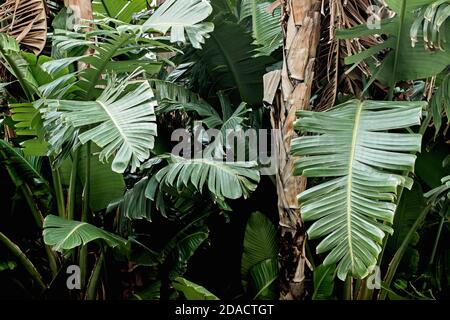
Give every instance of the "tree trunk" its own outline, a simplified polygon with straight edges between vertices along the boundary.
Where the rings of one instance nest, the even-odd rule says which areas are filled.
[[[312,84],[314,77],[314,66],[320,35],[320,18],[321,0],[282,0],[282,28],[284,36],[284,42],[283,51],[284,59],[282,71],[277,73],[281,78],[281,93],[271,112],[271,119],[272,125],[276,132],[275,140],[277,156],[277,185],[280,228],[280,257],[279,261],[280,275],[280,300],[293,300],[304,299],[307,294],[305,283],[305,267],[306,263],[305,250],[305,230],[300,217],[297,195],[306,188],[306,179],[302,177],[293,177],[293,171],[294,157],[290,156],[290,144],[295,135],[293,126],[296,116],[296,111],[309,108]]]

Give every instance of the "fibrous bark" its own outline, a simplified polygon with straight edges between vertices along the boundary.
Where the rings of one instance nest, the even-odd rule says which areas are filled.
[[[305,283],[305,270],[307,261],[305,255],[305,230],[300,217],[297,195],[306,188],[306,179],[302,177],[293,177],[293,171],[294,157],[290,156],[290,148],[291,140],[296,136],[293,126],[296,115],[296,111],[309,108],[314,74],[314,66],[320,35],[320,18],[321,0],[281,0],[280,3],[282,7],[282,28],[284,35],[283,54],[284,58],[282,70],[278,74],[281,91],[272,107],[271,118],[272,125],[276,132],[275,138],[277,157],[277,184],[281,245],[279,262],[280,274],[280,299],[285,300],[304,299],[307,294]],[[277,73],[273,72],[265,76],[265,85],[276,82]]]

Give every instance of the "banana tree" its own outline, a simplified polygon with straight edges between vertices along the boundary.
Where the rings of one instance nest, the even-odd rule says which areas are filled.
[[[272,104],[271,120],[272,126],[276,131],[275,142],[277,155],[277,169],[276,182],[278,194],[278,206],[281,235],[280,236],[282,252],[280,252],[280,299],[303,299],[307,293],[305,285],[306,262],[305,247],[306,236],[297,200],[296,195],[305,189],[307,180],[303,177],[296,177],[292,175],[295,158],[290,153],[291,140],[296,136],[293,125],[297,111],[310,108],[310,101],[314,72],[315,57],[320,36],[320,13],[321,1],[307,1],[301,4],[295,1],[287,1],[282,3],[282,27],[284,35],[283,48],[283,69],[273,71],[265,76],[265,102]],[[274,101],[275,93],[280,84],[281,95]]]

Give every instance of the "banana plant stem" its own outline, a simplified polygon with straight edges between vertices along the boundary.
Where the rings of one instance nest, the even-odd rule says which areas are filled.
[[[429,262],[429,266],[431,266],[433,264],[436,254],[438,245],[441,235],[444,223],[446,219],[450,209],[450,206],[443,206],[442,210],[441,211],[441,218],[438,229],[433,246],[433,247]]]
[[[41,275],[30,260],[27,257],[23,251],[5,235],[0,231],[0,243],[3,243],[6,248],[15,256],[20,263],[30,275],[43,290],[47,288],[45,284]]]
[[[74,218],[76,195],[77,180],[79,156],[79,149],[78,149],[74,151],[72,159],[72,165],[70,179],[68,195],[67,204],[67,217],[69,220],[73,220]]]
[[[89,222],[89,214],[90,192],[90,173],[91,169],[90,160],[91,146],[89,141],[86,146],[86,167],[85,174],[83,195],[82,204],[82,211],[81,222]],[[87,266],[88,254],[87,247],[86,245],[80,248],[79,261],[81,276],[81,284],[83,288],[85,287],[87,275]]]
[[[388,269],[386,275],[384,279],[384,287],[388,289],[390,288],[391,284],[396,273],[398,267],[403,257],[414,234],[420,225],[425,219],[431,207],[429,204],[427,207],[425,207],[408,232],[396,253],[389,264]],[[386,289],[382,288],[379,294],[379,300],[386,300],[387,291]]]
[[[95,300],[98,284],[100,277],[102,267],[104,260],[104,254],[103,249],[101,253],[97,260],[91,275],[86,292],[85,300]]]
[[[61,178],[61,176],[58,168],[54,168],[52,165],[52,177],[55,196],[57,204],[58,215],[63,218],[65,218],[65,213],[64,196]]]

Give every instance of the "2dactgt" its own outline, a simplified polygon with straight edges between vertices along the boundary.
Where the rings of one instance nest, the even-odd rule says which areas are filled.
[[[219,308],[219,314],[224,315],[271,315],[272,313],[272,307],[275,305],[242,305],[244,306],[238,305],[220,305]]]

